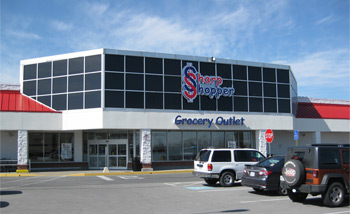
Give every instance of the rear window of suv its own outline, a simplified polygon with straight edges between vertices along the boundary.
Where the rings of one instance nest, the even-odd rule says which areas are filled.
[[[320,168],[325,169],[339,168],[340,166],[340,154],[339,150],[335,149],[336,150],[329,149],[325,150],[323,149],[319,151]]]
[[[212,158],[212,162],[231,162],[231,152],[229,151],[214,151]]]
[[[207,162],[209,159],[211,151],[209,150],[201,150],[197,155],[195,159],[195,161],[200,161]]]

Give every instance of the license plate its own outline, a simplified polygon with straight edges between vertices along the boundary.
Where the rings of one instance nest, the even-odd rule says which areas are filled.
[[[249,175],[251,176],[255,176],[255,172],[250,172]]]

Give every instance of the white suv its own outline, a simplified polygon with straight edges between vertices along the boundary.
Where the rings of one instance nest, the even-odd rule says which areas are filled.
[[[241,179],[243,175],[243,171],[246,164],[254,164],[266,158],[265,156],[258,151],[254,149],[237,149],[223,148],[221,149],[204,149],[200,151],[195,159],[194,164],[194,170],[193,174],[204,179],[207,184],[212,185],[216,184],[218,180],[221,186],[227,187],[229,186],[233,186],[235,181]]]

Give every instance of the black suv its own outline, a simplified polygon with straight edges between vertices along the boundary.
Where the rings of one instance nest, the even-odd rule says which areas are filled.
[[[332,207],[341,206],[344,201],[345,194],[349,194],[349,186],[350,178],[349,167],[350,157],[349,153],[350,149],[349,144],[312,144],[314,145],[303,147],[294,147],[288,148],[283,169],[280,183],[282,187],[286,188],[289,198],[294,202],[303,202],[309,193],[314,196],[321,194],[324,205]]]

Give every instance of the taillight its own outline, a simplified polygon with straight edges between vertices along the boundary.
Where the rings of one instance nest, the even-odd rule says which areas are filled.
[[[209,164],[207,165],[208,171],[212,171],[213,167],[213,165],[211,164]]]
[[[267,176],[271,174],[272,172],[273,171],[261,170],[260,170],[258,174],[261,176]]]
[[[314,178],[318,178],[319,171],[317,170],[313,170],[313,176]]]
[[[248,174],[248,172],[246,168],[244,168],[244,174]]]

